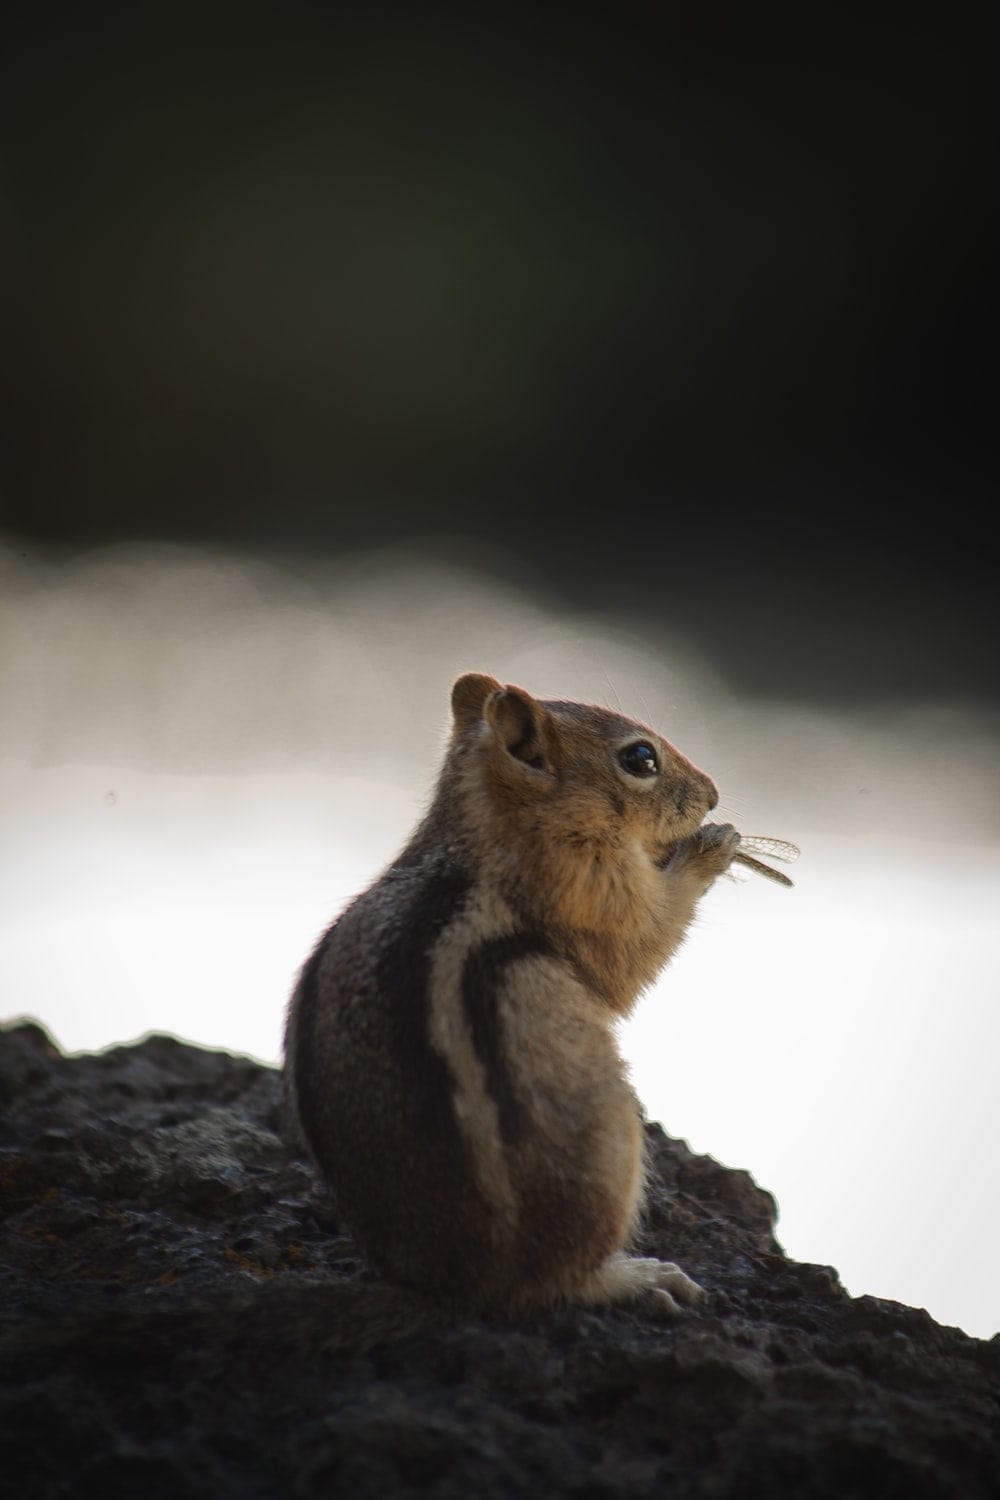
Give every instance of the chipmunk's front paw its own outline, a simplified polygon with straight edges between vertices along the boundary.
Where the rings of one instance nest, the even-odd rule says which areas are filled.
[[[666,867],[667,874],[692,874],[706,889],[718,875],[727,871],[740,844],[740,835],[732,824],[707,824],[701,826],[691,835],[678,845]]]

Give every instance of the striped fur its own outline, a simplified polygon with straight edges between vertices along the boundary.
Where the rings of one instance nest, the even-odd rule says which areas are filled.
[[[496,1106],[501,1137],[506,1144],[513,1144],[524,1132],[523,1106],[519,1105],[500,1003],[500,991],[510,966],[523,959],[540,956],[552,957],[554,950],[550,939],[543,933],[521,930],[501,935],[484,941],[469,951],[463,967],[461,988],[464,1014],[474,1046],[484,1069],[486,1087]]]
[[[650,729],[596,706],[541,701],[480,674],[466,674],[453,688],[453,735],[430,810],[395,863],[343,912],[304,965],[289,1008],[286,1036],[287,1085],[307,1142],[364,1248],[387,1275],[451,1306],[508,1311],[563,1299],[599,1302],[634,1296],[671,1311],[698,1291],[675,1267],[632,1259],[624,1252],[642,1208],[642,1128],[612,1028],[681,942],[697,900],[733,856],[733,830],[699,827],[716,799],[713,783]],[[656,751],[656,777],[633,778],[623,770],[618,751],[639,739]]]

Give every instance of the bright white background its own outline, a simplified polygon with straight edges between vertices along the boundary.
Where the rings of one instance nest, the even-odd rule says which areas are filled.
[[[97,1049],[156,1031],[278,1062],[284,1005],[299,964],[336,911],[395,855],[423,808],[445,738],[449,684],[464,669],[483,669],[542,695],[602,700],[651,723],[717,778],[724,815],[744,831],[790,838],[803,847],[790,892],[758,878],[720,881],[705,899],[686,944],[621,1033],[647,1113],[698,1151],[750,1172],[780,1203],[779,1238],[793,1257],[836,1266],[848,1290],[906,1301],[981,1338],[1000,1330],[996,1259],[1000,1147],[997,899],[1000,889],[997,723],[974,705],[910,702],[845,714],[813,705],[741,700],[684,641],[650,636],[641,620],[571,617],[537,590],[502,585],[488,558],[473,568],[386,553],[341,570],[270,567],[188,549],[122,548],[59,567],[11,547],[0,552],[0,1015],[38,1018],[65,1050]]]

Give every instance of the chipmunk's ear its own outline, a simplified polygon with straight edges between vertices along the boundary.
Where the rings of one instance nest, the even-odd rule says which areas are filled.
[[[451,704],[454,723],[457,730],[462,731],[478,720],[481,716],[484,703],[490,694],[500,690],[501,684],[494,678],[485,674],[467,673],[457,679],[452,689]]]
[[[524,690],[511,684],[491,694],[484,705],[484,717],[502,746],[513,759],[536,771],[549,769],[546,729],[547,713],[543,706]]]

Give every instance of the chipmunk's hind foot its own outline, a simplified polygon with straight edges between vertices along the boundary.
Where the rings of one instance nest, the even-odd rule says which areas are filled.
[[[612,1258],[602,1266],[582,1293],[580,1300],[593,1304],[627,1302],[636,1302],[657,1316],[668,1320],[681,1316],[686,1308],[695,1306],[705,1298],[705,1291],[675,1264],[654,1258],[619,1255]]]

